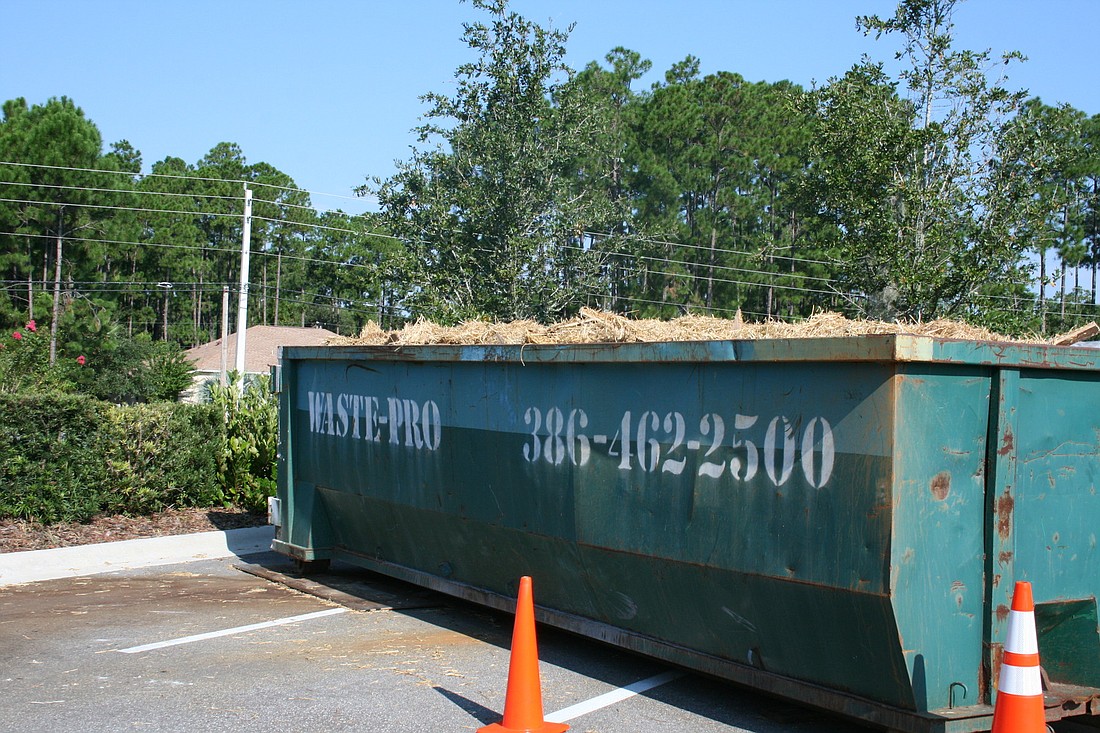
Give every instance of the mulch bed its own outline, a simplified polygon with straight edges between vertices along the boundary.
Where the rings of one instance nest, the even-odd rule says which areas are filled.
[[[260,526],[267,523],[267,515],[233,508],[185,508],[167,510],[148,516],[105,515],[97,517],[87,523],[62,523],[46,525],[31,521],[11,519],[0,519],[0,552],[15,552],[143,538]]]

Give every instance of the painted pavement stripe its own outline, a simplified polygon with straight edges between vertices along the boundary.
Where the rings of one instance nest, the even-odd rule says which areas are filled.
[[[128,654],[137,653],[231,635],[237,634],[339,614],[347,612],[348,608],[333,608],[325,610],[269,621],[184,637],[117,650]]]
[[[671,682],[684,676],[685,672],[678,670],[671,670],[636,682],[552,713],[544,717],[545,722],[562,723],[567,722],[581,716],[625,700],[654,688]]]

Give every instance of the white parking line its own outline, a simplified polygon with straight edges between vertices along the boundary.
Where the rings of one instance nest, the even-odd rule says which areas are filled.
[[[117,650],[122,653],[133,654],[173,646],[242,633],[276,626],[289,624],[343,613],[350,609],[344,608],[332,608],[325,610],[269,621],[168,640]]]
[[[564,723],[586,714],[614,704],[680,678],[686,673],[679,670],[671,670],[655,676],[647,678],[580,703],[568,707],[552,713],[544,717],[545,722]]]

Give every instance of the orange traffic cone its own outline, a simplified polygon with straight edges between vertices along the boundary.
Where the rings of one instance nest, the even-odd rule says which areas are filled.
[[[502,722],[480,728],[478,733],[561,733],[570,727],[565,724],[544,722],[543,715],[531,577],[523,576],[520,581],[511,651],[506,697]]]
[[[1011,610],[1008,618],[1007,633],[1000,672],[991,733],[1046,733],[1046,727],[1032,591],[1030,582],[1016,582]]]

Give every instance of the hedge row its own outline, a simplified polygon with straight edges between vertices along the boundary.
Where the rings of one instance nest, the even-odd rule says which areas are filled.
[[[47,394],[43,395],[0,395],[0,516],[33,519],[43,522],[84,521],[101,512],[141,514],[171,506],[211,506],[230,502],[221,482],[219,462],[226,440],[224,418],[214,406],[171,403],[117,406],[80,395]]]

